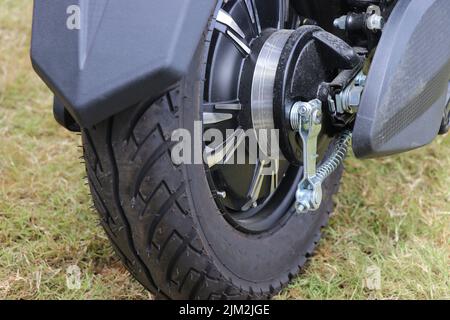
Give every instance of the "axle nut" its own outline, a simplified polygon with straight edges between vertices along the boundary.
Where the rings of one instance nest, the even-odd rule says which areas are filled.
[[[368,29],[375,32],[375,31],[382,30],[384,26],[384,19],[382,16],[375,14],[374,14],[367,18],[367,20],[366,24]]]

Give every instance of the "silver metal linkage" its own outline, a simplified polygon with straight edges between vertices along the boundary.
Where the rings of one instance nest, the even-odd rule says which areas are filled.
[[[296,195],[296,202],[295,206],[298,214],[315,211],[318,210],[322,202],[322,185],[327,178],[338,168],[345,158],[348,150],[352,135],[350,131],[346,131],[339,136],[332,153],[318,169],[317,166],[317,149],[318,137],[322,127],[322,104],[320,100],[316,99],[309,102],[298,102],[292,107],[290,116],[291,126],[293,130],[298,130],[303,143],[303,161],[304,173],[302,181],[299,183]]]

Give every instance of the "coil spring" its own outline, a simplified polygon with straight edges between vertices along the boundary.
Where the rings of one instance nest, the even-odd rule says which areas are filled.
[[[335,149],[328,159],[317,169],[316,177],[320,182],[324,182],[334,171],[338,169],[338,168],[344,160],[347,154],[351,139],[352,139],[352,134],[350,131],[346,131],[341,134],[336,143]]]

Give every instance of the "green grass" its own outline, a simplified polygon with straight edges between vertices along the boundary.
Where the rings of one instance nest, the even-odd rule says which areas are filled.
[[[32,0],[2,0],[0,4],[0,271],[0,298],[15,299],[147,299],[152,298],[128,274],[114,255],[90,207],[91,201],[83,178],[85,170],[80,163],[79,136],[68,133],[53,121],[50,93],[33,72],[29,60],[29,50]],[[336,212],[315,255],[302,275],[293,282],[278,298],[283,299],[450,299],[450,177],[450,141],[448,137],[438,139],[433,145],[415,152],[383,160],[360,161],[353,159],[347,160],[347,170],[337,202]],[[66,269],[76,264],[82,271],[82,287],[78,290],[68,290],[66,283]],[[381,286],[379,290],[368,289],[364,284],[370,267],[380,268]]]

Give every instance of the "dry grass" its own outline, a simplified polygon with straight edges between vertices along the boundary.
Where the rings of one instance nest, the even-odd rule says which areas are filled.
[[[96,215],[91,212],[88,191],[83,179],[84,169],[80,162],[79,137],[63,130],[53,121],[50,94],[31,69],[28,53],[32,0],[1,0],[0,5],[0,137],[0,229],[0,298],[21,299],[148,299],[149,295],[131,278],[113,255],[106,238],[97,223]],[[450,242],[449,238],[450,198],[449,180],[450,160],[450,140],[441,138],[431,146],[416,152],[384,160],[360,162],[354,159],[349,159],[341,193],[337,199],[337,215],[333,219],[317,252],[306,270],[279,298],[360,299],[421,299],[450,298]],[[81,290],[69,290],[66,285],[66,269],[72,265],[78,265],[83,273]],[[364,286],[368,267],[379,267],[381,278],[381,289],[371,290]]]

